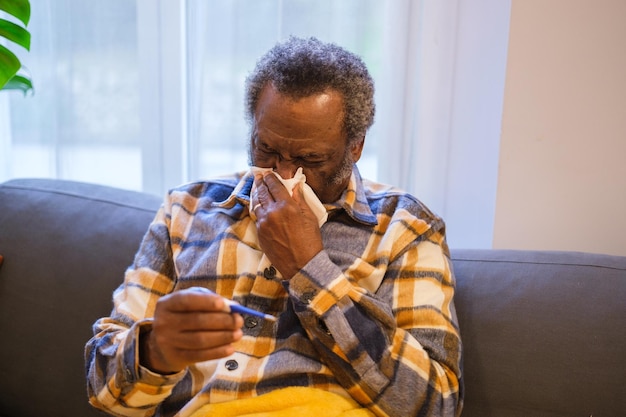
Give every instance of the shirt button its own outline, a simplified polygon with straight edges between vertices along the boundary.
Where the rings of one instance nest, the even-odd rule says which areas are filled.
[[[232,371],[236,370],[238,367],[238,362],[235,360],[228,360],[227,362],[226,360],[225,366],[227,370]]]
[[[270,265],[270,266],[264,269],[264,273],[263,274],[266,279],[272,279],[276,277],[277,272],[276,268],[272,265]]]
[[[331,333],[328,328],[324,321],[323,322],[320,318],[318,321],[319,326],[322,330],[324,332],[328,335],[331,335]]]
[[[305,304],[310,304],[315,296],[315,292],[313,291],[308,291],[304,293],[303,292],[301,299],[301,301]]]
[[[250,329],[256,327],[258,324],[258,320],[257,318],[252,316],[247,316],[244,321],[245,327]]]

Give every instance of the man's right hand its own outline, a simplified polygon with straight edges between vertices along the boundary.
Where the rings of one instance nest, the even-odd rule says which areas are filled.
[[[161,298],[157,303],[151,330],[140,336],[140,363],[152,371],[162,374],[170,374],[178,372],[195,363],[230,356],[235,350],[233,344],[242,338],[243,319],[240,315],[223,312],[224,300],[218,295],[187,289],[169,294]]]

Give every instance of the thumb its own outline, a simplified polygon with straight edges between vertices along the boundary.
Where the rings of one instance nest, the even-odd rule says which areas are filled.
[[[304,193],[303,187],[302,183],[297,183],[293,190],[292,197],[294,199],[301,209],[310,211],[311,210],[305,198]]]

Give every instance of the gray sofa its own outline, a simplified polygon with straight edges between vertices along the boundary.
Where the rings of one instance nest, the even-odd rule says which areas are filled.
[[[516,416],[613,417],[626,415],[626,258],[585,253],[487,250],[453,250],[452,255],[458,284],[456,303],[464,343],[465,407],[463,416],[511,417]],[[141,238],[161,201],[161,197],[90,184],[56,180],[22,179],[0,183],[0,254],[5,258],[0,270],[0,417],[85,417],[103,415],[88,406],[85,387],[83,348],[91,333],[91,323],[111,310],[111,292],[121,281],[125,269],[130,263]]]

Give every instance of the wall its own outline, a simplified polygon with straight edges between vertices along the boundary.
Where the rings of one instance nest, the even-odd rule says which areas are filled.
[[[626,255],[626,23],[626,0],[513,0],[512,4],[502,126],[493,246],[499,248],[587,251],[592,252]]]

